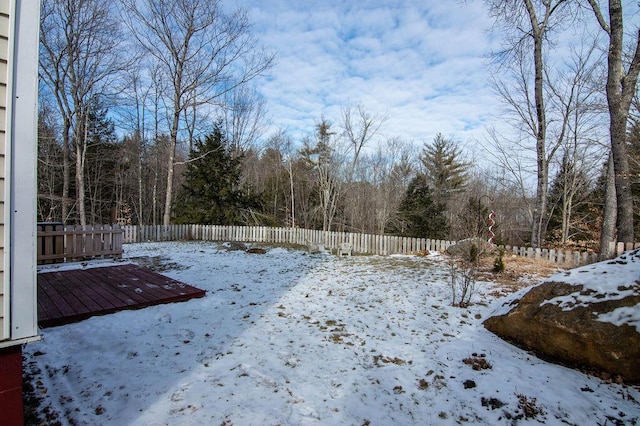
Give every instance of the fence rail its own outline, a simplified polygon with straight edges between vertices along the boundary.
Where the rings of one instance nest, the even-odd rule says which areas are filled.
[[[439,240],[381,235],[348,233],[294,228],[246,226],[194,225],[172,225],[168,227],[157,225],[148,225],[144,226],[122,226],[125,243],[155,241],[153,242],[184,240],[232,241],[241,242],[299,244],[297,245],[323,244],[326,249],[336,250],[342,242],[351,243],[354,253],[383,255],[415,253],[423,250],[442,251],[455,242]],[[567,250],[537,249],[523,247],[505,246],[505,253],[533,259],[543,259],[564,267],[572,267],[592,263],[601,259],[594,253]],[[611,243],[609,250],[612,258],[640,244]]]
[[[37,227],[37,264],[57,263],[69,261],[78,261],[99,258],[118,258],[122,256],[123,232],[117,225],[112,226],[106,225],[87,226],[83,229],[79,226],[66,226],[60,223],[39,223]]]

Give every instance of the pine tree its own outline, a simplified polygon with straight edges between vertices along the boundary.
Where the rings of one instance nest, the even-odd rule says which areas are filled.
[[[257,197],[249,193],[247,189],[238,189],[241,176],[241,166],[242,156],[233,156],[219,122],[215,124],[213,132],[203,140],[196,141],[190,156],[184,176],[185,181],[177,198],[175,208],[175,223],[216,224],[225,225],[242,224],[242,209],[259,208],[260,203]]]
[[[429,186],[427,177],[423,174],[418,174],[410,183],[398,211],[398,216],[402,221],[404,226],[401,232],[403,236],[419,238],[429,238],[438,239],[445,238],[448,232],[449,227],[447,219],[444,213],[445,209],[444,205],[435,201]]]
[[[425,170],[427,182],[434,192],[434,197],[439,201],[446,199],[448,194],[460,190],[464,189],[468,179],[467,172],[470,166],[470,163],[463,161],[461,152],[453,140],[447,139],[439,132],[435,137],[432,144],[426,143],[420,156],[420,160]]]

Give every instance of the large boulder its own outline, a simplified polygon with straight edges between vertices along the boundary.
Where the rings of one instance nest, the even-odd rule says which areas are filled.
[[[595,372],[603,372],[629,383],[640,383],[640,249],[626,253],[615,259],[581,267],[554,275],[538,286],[516,292],[500,302],[489,318],[484,321],[485,327],[505,339],[534,352],[543,358]]]
[[[470,238],[458,241],[446,248],[446,251],[449,255],[459,257],[469,261],[475,261],[479,257],[492,254],[497,250],[495,246],[480,238]]]

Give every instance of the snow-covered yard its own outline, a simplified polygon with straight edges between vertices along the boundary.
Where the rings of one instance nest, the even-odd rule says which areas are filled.
[[[442,256],[340,257],[273,248],[263,255],[228,250],[214,243],[191,242],[125,245],[125,257],[139,264],[161,266],[164,274],[208,291],[205,298],[91,318],[82,322],[43,330],[44,341],[25,346],[26,368],[35,376],[36,392],[43,397],[41,410],[48,406],[59,413],[62,424],[213,425],[302,425],[557,424],[583,425],[640,424],[640,388],[613,384],[539,359],[487,332],[481,323],[497,296],[498,284],[484,283],[469,309],[450,307],[449,272]]]

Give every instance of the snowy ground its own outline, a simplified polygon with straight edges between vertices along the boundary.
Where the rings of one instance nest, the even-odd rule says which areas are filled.
[[[468,309],[451,307],[447,265],[439,255],[424,258],[407,256],[341,258],[273,248],[263,255],[227,250],[215,243],[140,243],[125,246],[125,257],[141,264],[164,268],[164,274],[208,291],[205,298],[91,318],[82,322],[43,330],[44,341],[25,346],[26,368],[35,375],[36,391],[44,398],[41,406],[59,412],[62,424],[165,425],[317,425],[548,424],[595,425],[640,424],[640,388],[609,383],[539,359],[502,341],[481,327],[482,318],[490,312],[497,285],[485,282]]]

